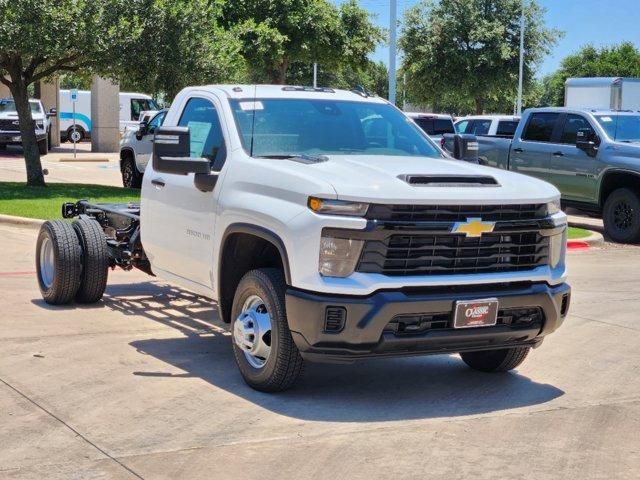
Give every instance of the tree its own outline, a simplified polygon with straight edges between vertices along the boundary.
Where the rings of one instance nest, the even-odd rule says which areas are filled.
[[[407,72],[411,97],[422,103],[434,105],[446,105],[459,112],[473,110],[480,114],[488,107],[513,105],[516,94],[518,81],[521,0],[441,0],[437,3],[433,0],[423,0],[406,11],[400,45],[404,53],[403,69]],[[548,29],[543,24],[544,11],[535,0],[530,0],[525,9],[525,57],[524,80],[527,87],[531,84],[536,66],[555,43],[562,33]]]
[[[222,8],[220,3],[207,0],[146,0],[144,24],[138,41],[127,50],[125,58],[121,58],[120,62],[128,66],[119,77],[122,88],[145,91],[171,99],[185,86],[212,83],[242,81],[247,77],[246,63],[242,55],[243,44],[238,37],[238,32],[225,30],[218,24]]]
[[[574,77],[640,77],[640,51],[631,42],[626,42],[616,45],[598,49],[591,45],[586,46],[574,54],[570,55],[563,59],[558,70],[543,79],[543,89],[542,102],[546,105],[560,106],[564,104],[564,86],[566,79]]]
[[[117,69],[119,55],[136,39],[139,33],[138,18],[135,9],[139,2],[132,0],[0,0],[0,81],[8,87],[16,104],[25,158],[28,185],[37,186],[45,185],[30,107],[28,90],[30,86],[59,72],[72,71],[87,68],[100,68],[108,75]]]
[[[222,22],[227,28],[238,32],[244,44],[243,52],[251,69],[252,81],[266,81],[278,84],[284,84],[290,71],[300,64],[310,65],[316,61],[326,69],[337,69],[344,66],[359,68],[366,66],[367,56],[383,38],[383,31],[372,23],[366,11],[359,7],[356,0],[350,0],[338,7],[326,0],[235,0],[223,6]]]

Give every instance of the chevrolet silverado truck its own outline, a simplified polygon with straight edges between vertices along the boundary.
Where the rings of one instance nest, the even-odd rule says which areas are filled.
[[[22,140],[19,126],[18,115],[14,100],[11,98],[0,99],[0,149],[4,149],[8,144],[22,145]],[[42,156],[48,153],[51,143],[51,129],[50,116],[56,116],[56,109],[51,109],[47,114],[40,100],[30,98],[29,103],[37,140],[39,152]]]
[[[418,126],[387,101],[361,92],[306,87],[237,85],[190,87],[179,93],[154,136],[153,155],[143,178],[140,204],[92,204],[82,200],[62,205],[62,216],[76,221],[53,220],[43,223],[36,245],[37,278],[44,301],[55,304],[99,302],[106,288],[108,268],[141,269],[216,302],[220,318],[230,325],[232,349],[239,371],[249,386],[262,391],[279,391],[290,387],[301,374],[304,361],[348,362],[371,357],[458,353],[469,367],[486,372],[513,370],[562,323],[569,309],[570,287],[565,283],[566,215],[560,210],[559,193],[553,185],[506,171],[460,162],[446,155]]]
[[[559,107],[526,110],[512,139],[477,135],[479,160],[481,164],[502,168],[539,178],[555,185],[561,193],[563,205],[602,216],[606,235],[614,241],[624,243],[640,243],[640,112],[582,109]]]

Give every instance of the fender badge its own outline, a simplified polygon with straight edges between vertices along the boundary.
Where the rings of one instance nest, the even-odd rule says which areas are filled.
[[[467,218],[467,222],[456,222],[452,229],[452,233],[462,233],[469,237],[480,237],[484,233],[488,233],[493,232],[495,226],[495,222],[483,222],[481,218]]]

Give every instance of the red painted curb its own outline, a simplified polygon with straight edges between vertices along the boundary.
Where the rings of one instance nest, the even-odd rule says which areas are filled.
[[[585,241],[579,240],[570,240],[567,242],[567,246],[568,250],[586,250],[590,248],[590,244]]]

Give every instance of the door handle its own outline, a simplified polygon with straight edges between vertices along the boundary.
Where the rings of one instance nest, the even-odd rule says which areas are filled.
[[[525,151],[521,148],[516,148],[512,150],[515,152],[518,153],[522,153]]]
[[[553,153],[553,156],[558,157],[563,157],[564,155],[564,153],[560,151],[558,151]]]
[[[151,184],[157,187],[157,188],[161,188],[165,186],[165,181],[161,178],[155,178],[151,180]]]

